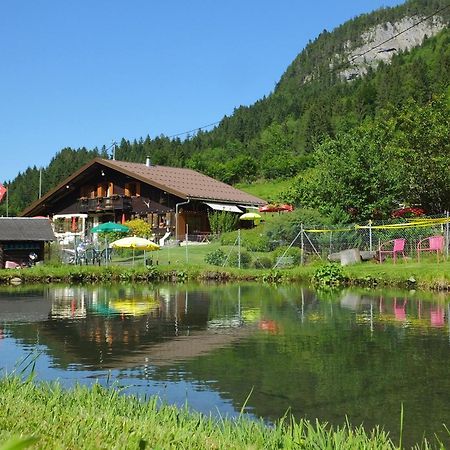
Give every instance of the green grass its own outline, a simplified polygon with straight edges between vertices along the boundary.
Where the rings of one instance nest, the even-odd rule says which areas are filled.
[[[112,388],[105,389],[96,384],[91,388],[79,386],[70,390],[63,390],[59,384],[39,384],[12,376],[6,376],[0,382],[0,449],[13,448],[6,443],[18,438],[34,438],[36,442],[31,441],[28,448],[51,449],[231,449],[391,449],[398,448],[384,431],[377,428],[367,433],[362,427],[353,428],[349,423],[336,428],[318,422],[312,423],[305,420],[296,421],[284,418],[270,428],[261,421],[253,421],[243,416],[235,420],[222,418],[216,419],[189,411],[187,407],[181,408],[162,404],[156,396],[146,400],[119,394],[120,390]]]
[[[276,202],[280,201],[280,194],[288,188],[291,184],[293,180],[287,179],[289,180],[273,180],[269,181],[265,180],[249,184],[240,183],[235,185],[235,187],[248,193],[268,201],[269,202]]]
[[[61,282],[67,283],[124,281],[129,282],[172,281],[197,281],[210,280],[227,281],[238,280],[288,283],[297,281],[310,282],[315,272],[327,262],[322,260],[311,261],[303,266],[298,266],[288,269],[242,269],[215,266],[205,263],[204,258],[206,254],[220,247],[227,253],[231,250],[237,250],[232,246],[221,246],[218,242],[205,245],[196,245],[188,246],[188,256],[186,262],[186,247],[175,247],[148,254],[149,257],[153,257],[153,266],[147,267],[143,265],[142,255],[136,255],[134,267],[130,258],[123,258],[107,266],[37,266],[32,268],[17,270],[0,270],[0,284],[9,284],[12,278],[19,277],[23,283],[38,283]],[[416,260],[400,261],[395,265],[390,261],[381,264],[374,262],[367,262],[342,268],[346,285],[369,286],[383,286],[419,289],[450,290],[450,261],[441,261],[437,264],[435,256],[424,257],[419,264]],[[267,257],[271,253],[251,252],[251,257],[263,256]]]
[[[345,275],[356,284],[374,284],[400,286],[411,288],[442,290],[448,290],[450,287],[450,261],[442,261],[438,263],[435,257],[425,257],[420,263],[415,260],[410,260],[393,264],[391,261],[381,264],[370,262],[346,267],[344,271]]]

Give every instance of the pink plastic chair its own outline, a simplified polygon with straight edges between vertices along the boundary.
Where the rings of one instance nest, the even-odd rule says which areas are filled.
[[[378,252],[378,259],[381,264],[383,255],[392,255],[394,263],[396,262],[397,254],[399,253],[405,258],[404,250],[406,239],[400,238],[381,243],[379,247]]]
[[[439,254],[442,253],[444,245],[444,236],[439,235],[433,236],[425,238],[419,241],[417,247],[417,253],[418,261],[420,261],[420,252],[436,252],[437,258],[438,263],[439,261]]]

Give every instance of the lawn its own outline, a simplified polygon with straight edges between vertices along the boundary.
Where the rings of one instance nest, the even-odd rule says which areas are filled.
[[[79,386],[70,390],[65,390],[58,384],[37,384],[29,380],[23,381],[18,377],[7,376],[0,380],[0,407],[3,412],[0,416],[0,450],[18,450],[23,448],[54,449],[176,449],[292,449],[296,448],[315,449],[333,448],[337,450],[366,448],[375,449],[393,449],[397,448],[384,431],[377,429],[367,432],[362,427],[354,428],[348,423],[337,429],[317,422],[313,424],[305,420],[292,421],[287,418],[267,427],[262,420],[251,420],[243,416],[235,420],[209,417],[177,407],[162,404],[157,397],[142,399],[121,395],[118,388],[103,388],[96,384],[91,388]]]
[[[268,201],[269,202],[280,202],[280,194],[288,188],[289,188],[293,180],[289,179],[287,180],[277,180],[267,181],[267,180],[256,182],[249,184],[240,183],[235,185],[235,187],[243,191]]]

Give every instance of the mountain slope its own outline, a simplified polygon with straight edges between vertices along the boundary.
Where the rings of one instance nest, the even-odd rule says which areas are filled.
[[[144,161],[148,154],[156,164],[190,167],[229,183],[249,182],[257,178],[264,179],[289,178],[308,169],[313,163],[314,150],[326,137],[350,130],[367,120],[375,119],[389,105],[399,107],[411,98],[422,105],[428,103],[433,95],[448,92],[450,67],[450,36],[448,26],[450,15],[448,0],[411,0],[397,7],[383,9],[352,19],[331,32],[325,31],[306,47],[289,66],[272,93],[248,107],[238,107],[230,117],[225,117],[216,128],[207,132],[202,131],[183,141],[162,136],[153,139],[149,137],[131,142],[122,139],[116,150],[116,158],[131,161]],[[42,188],[45,192],[98,153],[98,149],[90,150],[63,149],[43,172]],[[13,180],[10,187],[10,212],[18,212],[37,197],[39,174],[36,168],[29,168]],[[386,39],[400,33],[396,39],[382,44]],[[435,16],[423,19],[439,11]]]

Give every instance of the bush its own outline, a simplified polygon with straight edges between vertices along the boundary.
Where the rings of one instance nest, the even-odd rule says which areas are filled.
[[[204,259],[206,263],[218,266],[222,266],[225,262],[226,256],[222,249],[219,248],[207,254],[206,254]]]
[[[211,232],[215,234],[218,234],[235,230],[239,221],[239,216],[234,213],[223,211],[215,211],[210,213],[209,211],[208,216]]]
[[[274,264],[272,259],[268,256],[259,256],[254,259],[252,265],[254,268],[259,269],[264,268],[264,269],[268,268],[272,268]]]
[[[241,247],[244,247],[247,251],[252,252],[258,251],[263,252],[267,252],[271,250],[270,245],[269,239],[267,235],[262,233],[260,228],[255,228],[250,230],[241,230]],[[222,234],[220,241],[221,241],[221,245],[236,245],[237,241],[237,232],[228,233]]]
[[[304,228],[322,228],[329,224],[329,220],[320,214],[317,210],[311,209],[299,208],[291,212],[281,214],[273,219],[271,222],[266,224],[268,238],[273,241],[282,241],[291,243],[301,230],[301,224],[303,224]],[[300,237],[298,237],[298,242],[300,242]]]
[[[293,246],[288,249],[288,246],[279,246],[273,253],[273,260],[274,264],[276,263],[278,258],[284,256],[293,258],[293,264],[298,266],[301,262],[301,258],[302,252],[300,248]]]
[[[227,232],[229,233],[225,233],[221,234],[220,239],[220,244],[224,246],[230,245],[231,246],[236,244],[237,236],[237,232]]]
[[[321,286],[340,286],[345,280],[345,278],[341,267],[335,264],[326,264],[317,269],[312,278],[313,284]]]
[[[256,234],[257,233],[247,233],[242,244],[246,249],[247,251],[252,252],[266,252],[270,251],[270,244],[269,240],[267,236],[260,233]]]
[[[127,221],[124,225],[128,227],[130,230],[128,234],[130,236],[136,236],[140,237],[147,238],[150,236],[151,232],[151,228],[150,224],[146,221],[142,219],[134,219]],[[123,233],[122,236],[120,237],[123,237]]]
[[[240,267],[243,268],[247,268],[250,266],[252,259],[249,253],[244,251],[241,251],[240,258]],[[233,250],[230,254],[228,258],[228,265],[232,267],[238,267],[239,265],[239,252]]]

